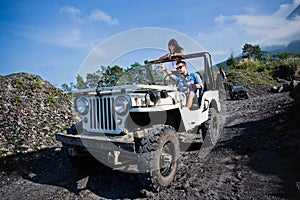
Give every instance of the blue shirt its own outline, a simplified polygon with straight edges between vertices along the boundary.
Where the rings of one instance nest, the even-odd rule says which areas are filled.
[[[186,77],[185,76],[186,81],[190,83],[191,84],[197,84],[201,85],[200,92],[200,94],[202,94],[203,88],[203,84],[202,80],[198,74],[196,73],[191,72],[190,74],[189,71]],[[177,79],[178,81],[178,79],[177,75],[175,79]],[[195,94],[197,91],[198,90],[195,90]]]
[[[200,77],[197,73],[188,73],[188,76],[187,74],[186,80],[191,84],[197,84],[201,85],[202,89],[203,87],[203,83]]]
[[[200,92],[200,94],[202,94],[203,88],[203,84],[202,80],[198,74],[196,73],[191,72],[190,74],[189,71],[187,77],[186,75],[186,80],[191,84],[197,84],[201,85]],[[193,91],[196,93],[197,93],[197,90]]]

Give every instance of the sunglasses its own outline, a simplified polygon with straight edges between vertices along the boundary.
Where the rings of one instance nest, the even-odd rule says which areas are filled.
[[[177,70],[180,69],[186,65],[182,65],[180,66],[179,66],[176,68]]]

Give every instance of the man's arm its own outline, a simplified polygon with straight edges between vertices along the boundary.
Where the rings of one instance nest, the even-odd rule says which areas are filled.
[[[202,80],[199,75],[195,73],[191,73],[193,77],[194,80],[194,84],[188,83],[187,82],[187,86],[188,86],[190,90],[194,91],[198,89],[202,89],[203,88],[203,84]]]
[[[163,65],[159,65],[159,69],[162,71],[163,71],[172,78],[173,78],[177,77],[169,70],[164,66]]]

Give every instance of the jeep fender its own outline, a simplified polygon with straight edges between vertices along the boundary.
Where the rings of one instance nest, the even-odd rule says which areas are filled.
[[[204,92],[201,103],[200,108],[201,110],[203,107],[203,110],[206,109],[205,102],[208,101],[209,103],[209,107],[215,108],[214,109],[218,112],[222,111],[221,110],[221,106],[219,100],[219,91],[217,90],[213,90],[215,91],[208,91]]]

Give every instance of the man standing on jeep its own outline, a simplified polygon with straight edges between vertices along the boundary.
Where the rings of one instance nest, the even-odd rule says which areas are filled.
[[[194,100],[196,96],[197,90],[200,89],[200,96],[202,93],[203,83],[200,77],[197,73],[188,72],[186,62],[181,60],[178,60],[176,64],[176,69],[178,73],[178,75],[174,75],[172,72],[162,65],[159,66],[160,70],[165,71],[167,75],[168,75],[176,81],[180,75],[184,77],[186,80],[186,88],[187,86],[189,90],[187,92],[187,107],[190,109],[192,107]]]

